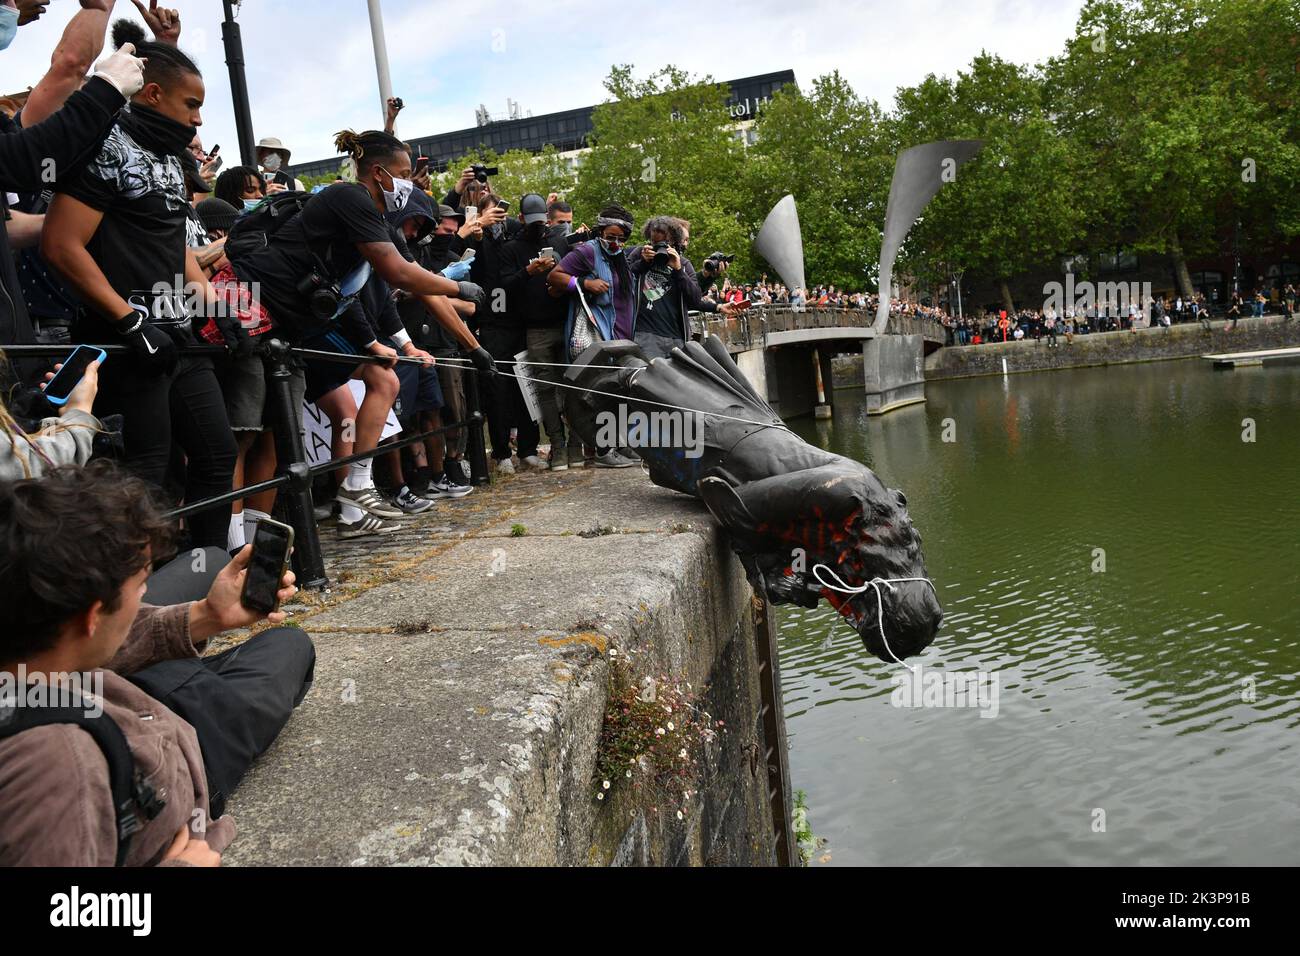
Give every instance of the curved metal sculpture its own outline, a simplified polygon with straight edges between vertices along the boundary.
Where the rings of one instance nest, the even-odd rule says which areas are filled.
[[[802,240],[796,204],[793,195],[786,194],[770,211],[754,242],[754,249],[769,262],[790,290],[806,288]]]
[[[905,580],[881,588],[867,583],[926,578],[920,536],[911,524],[902,492],[887,488],[865,464],[813,447],[791,432],[747,381],[716,336],[675,349],[670,358],[646,362],[634,342],[599,342],[582,352],[564,378],[583,390],[571,392],[569,410],[572,427],[593,446],[611,421],[657,421],[629,442],[641,455],[655,484],[700,498],[729,535],[753,585],[775,603],[814,607],[823,596],[856,628],[868,651],[889,662],[919,653],[935,638],[943,613],[927,580]],[[844,594],[825,584],[825,567],[858,594]],[[662,441],[676,427],[678,435],[695,434],[691,443]],[[682,415],[695,415],[692,426],[682,427]]]

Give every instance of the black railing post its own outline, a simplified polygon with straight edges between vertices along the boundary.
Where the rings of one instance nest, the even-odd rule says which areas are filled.
[[[294,408],[290,383],[293,372],[290,346],[279,339],[272,339],[267,345],[264,359],[277,458],[276,473],[289,479],[280,493],[288,520],[294,531],[293,566],[299,587],[320,590],[328,586],[311,494],[311,474],[307,464],[301,433],[301,408]]]
[[[490,481],[487,464],[481,407],[480,376],[475,368],[469,367],[462,369],[461,374],[466,376],[464,383],[466,400],[468,427],[466,439],[466,452],[469,459],[471,485],[487,485]]]

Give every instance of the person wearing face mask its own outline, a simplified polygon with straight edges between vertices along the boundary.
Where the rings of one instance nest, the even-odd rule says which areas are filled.
[[[235,166],[221,173],[215,181],[214,195],[242,212],[251,209],[266,198],[266,185],[256,168],[249,166]]]
[[[186,240],[191,206],[181,158],[200,126],[205,87],[196,64],[172,44],[145,41],[142,29],[131,21],[119,20],[112,31],[114,46],[131,43],[145,59],[144,81],[96,156],[75,177],[59,178],[42,237],[42,250],[48,263],[64,277],[81,302],[72,332],[75,342],[123,344],[131,351],[103,364],[95,414],[123,414],[127,466],[156,486],[163,486],[175,444],[187,458],[184,497],[190,503],[229,492],[237,450],[210,357],[178,354],[178,347],[199,344],[193,329],[193,289],[201,295],[197,304],[205,313],[216,297]],[[230,512],[229,505],[202,511],[188,519],[193,545],[221,547],[226,543]]]
[[[511,324],[522,336],[528,359],[540,364],[530,367],[528,374],[549,383],[558,382],[561,369],[554,364],[568,361],[563,346],[564,325],[567,315],[567,302],[550,289],[546,277],[568,248],[568,229],[573,211],[562,211],[539,194],[526,194],[521,199],[519,220],[523,226],[520,236],[505,245],[502,254],[502,282]],[[566,391],[553,384],[538,383],[538,394],[543,425],[551,442],[550,471],[567,470],[569,453],[565,427],[561,415]],[[541,461],[531,462],[522,452],[523,441],[521,437],[521,461],[532,467],[541,467]],[[581,462],[581,449],[578,441],[574,453]],[[525,409],[520,415],[527,420]]]
[[[290,162],[291,152],[278,138],[268,137],[259,141],[256,147],[256,157],[266,188],[267,194],[288,190],[305,191],[304,184],[290,174],[287,168]]]
[[[418,468],[411,488],[427,497],[459,497],[471,491],[471,476],[464,459],[468,435],[467,429],[459,428],[429,439],[427,464]],[[413,243],[410,248],[418,264],[434,273],[469,271],[469,263],[459,261],[469,247],[467,242],[482,233],[478,223],[465,224],[463,212],[440,204],[436,211],[436,225],[432,233]],[[458,344],[442,322],[435,320],[426,303],[418,298],[398,293],[399,316],[419,346],[439,360],[456,357],[460,352]],[[463,422],[468,414],[466,387],[467,373],[454,363],[439,361],[435,367],[444,401],[442,417],[445,422]],[[472,301],[443,298],[443,302],[451,307],[462,322],[472,321],[476,308]]]
[[[636,310],[637,288],[624,252],[634,227],[633,217],[622,206],[610,205],[601,210],[593,231],[593,238],[574,246],[547,275],[547,283],[560,294],[567,297],[567,312],[563,339],[568,362],[576,357],[570,348],[576,321],[587,321],[578,297],[579,288],[596,324],[596,335],[603,340],[632,340]],[[616,449],[598,449],[594,464],[598,467],[630,467],[636,462]]]
[[[355,132],[347,129],[336,136],[336,147],[356,164],[357,182],[332,184],[310,198],[299,213],[268,237],[267,245],[247,254],[231,254],[233,270],[242,284],[258,283],[260,298],[278,334],[305,347],[347,354],[369,353],[395,360],[397,351],[368,332],[363,323],[352,322],[354,296],[340,295],[344,287],[362,289],[370,272],[389,286],[429,301],[447,297],[480,301],[484,291],[472,282],[452,280],[430,272],[401,255],[384,214],[403,209],[414,191],[410,154],[403,142],[381,131]],[[369,460],[351,465],[339,495],[369,517],[384,520],[393,513],[374,488]],[[356,448],[376,447],[386,415],[357,417]],[[464,340],[465,352],[482,375],[496,374],[491,355],[470,337]],[[429,308],[445,309],[445,302],[434,302]]]

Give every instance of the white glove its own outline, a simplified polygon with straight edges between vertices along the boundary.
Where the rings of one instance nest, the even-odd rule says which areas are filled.
[[[128,99],[141,90],[144,84],[143,71],[145,60],[134,55],[134,44],[126,43],[113,53],[96,64],[95,75],[103,78],[112,84],[122,95]]]

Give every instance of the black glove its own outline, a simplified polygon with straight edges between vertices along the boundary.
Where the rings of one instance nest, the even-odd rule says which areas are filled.
[[[116,330],[123,338],[125,345],[130,348],[138,368],[149,375],[169,375],[174,369],[178,359],[177,346],[168,334],[147,322],[142,316],[134,311],[113,324]]]
[[[458,298],[467,301],[473,302],[477,313],[486,301],[486,293],[484,289],[476,283],[469,281],[458,281]]]
[[[238,316],[230,314],[223,308],[213,319],[224,340],[224,343],[233,358],[240,359],[257,354],[259,350],[259,343],[245,331]]]
[[[480,346],[468,352],[468,357],[480,374],[480,381],[494,379],[497,374],[495,361],[489,352],[484,347]]]

